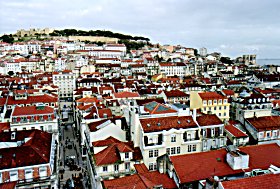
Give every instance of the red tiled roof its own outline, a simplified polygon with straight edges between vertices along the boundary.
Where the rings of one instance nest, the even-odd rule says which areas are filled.
[[[262,175],[253,177],[244,178],[228,181],[221,182],[224,189],[265,189],[263,188],[270,189],[280,189],[280,184],[279,186],[280,180],[280,174],[264,174],[266,175]]]
[[[94,147],[97,147],[108,146],[115,143],[119,143],[122,142],[117,139],[111,136],[107,138],[108,139],[96,141],[92,143]]]
[[[35,96],[28,96],[27,100],[14,100],[13,97],[8,97],[8,103],[6,104],[10,105],[14,105],[27,104],[44,103],[56,103],[58,102],[58,98],[50,95],[48,94],[43,94],[45,95]]]
[[[154,188],[159,186],[162,185],[162,187],[166,189],[177,188],[175,183],[173,179],[169,178],[166,174],[161,174],[157,171],[153,171],[151,172],[147,172],[139,174],[136,174],[116,179],[108,180],[103,181],[106,189],[131,189],[135,188],[140,189]]]
[[[197,122],[199,125],[200,126],[207,126],[216,125],[223,124],[223,123],[216,114],[205,114],[200,116],[199,116],[196,118]]]
[[[49,163],[51,144],[52,138],[52,134],[38,130],[28,130],[24,131],[17,131],[15,137],[14,141],[11,140],[11,132],[4,132],[0,133],[0,142],[7,142],[22,141],[26,138],[31,138],[30,140],[20,146],[16,147],[4,148],[0,149],[0,154],[3,156],[0,159],[0,169],[7,169],[12,168],[29,166],[41,164],[45,164]]]
[[[231,124],[230,125],[226,125],[225,128],[225,130],[232,134],[234,137],[239,138],[248,137],[248,135],[236,127]]]
[[[168,97],[188,97],[189,95],[179,90],[172,90],[170,91],[164,91],[165,95]]]
[[[94,155],[96,165],[99,166],[104,165],[115,164],[119,159],[120,161],[120,155],[117,151],[115,144],[113,144],[101,151]]]
[[[251,118],[247,118],[246,121],[248,122],[259,131],[270,130],[276,130],[280,129],[280,116],[264,116],[266,117],[261,117],[255,118],[257,117]]]
[[[226,157],[227,151],[224,149],[218,150],[198,153],[182,155],[175,156],[171,156],[170,159],[174,166],[176,172],[181,182],[182,183],[186,183],[200,180],[208,178],[212,176],[223,176],[235,174],[244,172],[242,169],[238,170],[234,170],[230,167],[226,161]],[[271,164],[272,164],[278,167],[280,166],[280,147],[275,143],[273,144],[269,144],[250,146],[238,148],[243,152],[249,155],[249,168],[244,170],[246,171],[250,171],[253,169],[268,169]],[[274,155],[267,155],[272,154]]]
[[[140,173],[138,174],[149,172],[149,171],[145,164],[143,163],[141,164],[134,164],[135,170],[136,168],[137,173]]]
[[[9,130],[10,128],[10,123],[8,122],[1,122],[0,125],[0,132],[2,132],[6,130]]]
[[[222,90],[222,92],[227,96],[231,96],[235,94],[233,90],[227,89]]]
[[[98,99],[94,97],[85,97],[83,98],[82,98],[76,101],[76,102],[81,103],[97,103],[98,101]]]
[[[54,114],[54,109],[48,106],[46,106],[42,109],[39,109],[35,106],[30,106],[22,107],[16,106],[12,114],[12,116],[16,116],[31,115],[50,114]]]
[[[202,93],[198,93],[202,100],[206,100],[221,99],[227,99],[227,97],[221,95],[215,92],[204,92]]]
[[[194,121],[192,117],[193,116],[180,116],[182,117],[175,116],[172,116],[168,117],[151,118],[141,119],[140,118],[140,122],[145,133],[146,132],[154,132],[158,131],[174,129],[187,128],[195,128],[199,127],[197,125]]]
[[[15,189],[16,187],[17,182],[15,180],[14,182],[2,183],[0,185],[0,189]]]
[[[131,144],[127,142],[122,142],[112,137],[108,137],[107,139],[94,142],[93,141],[93,146],[95,147],[99,147],[106,146],[108,147],[94,155],[95,159],[96,165],[101,166],[99,165],[104,165],[113,164],[120,160],[120,154],[118,153],[133,152],[134,152],[133,146],[132,142]]]
[[[140,95],[136,92],[120,92],[118,93],[114,93],[115,98],[129,98],[140,97]]]

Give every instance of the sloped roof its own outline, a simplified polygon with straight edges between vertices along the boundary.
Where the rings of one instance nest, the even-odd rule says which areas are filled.
[[[125,91],[125,92],[114,93],[115,98],[129,98],[140,97],[139,93],[135,92],[129,92]]]
[[[261,117],[247,118],[246,121],[248,122],[259,131],[268,130],[275,130],[280,129],[280,116],[264,116],[266,117]]]
[[[196,118],[197,122],[199,125],[200,126],[207,126],[216,125],[223,124],[223,123],[216,114],[205,114],[200,116],[199,116]]]
[[[226,161],[226,156],[227,152],[224,148],[219,150],[189,154],[183,155],[171,156],[170,159],[174,166],[176,172],[181,182],[182,183],[186,183],[200,180],[208,178],[212,176],[223,176],[235,174],[244,172],[242,169],[238,170],[234,170],[230,167]],[[278,167],[280,166],[280,147],[275,143],[269,144],[250,146],[238,148],[243,152],[249,155],[249,168],[244,170],[246,171],[250,171],[253,169],[268,169],[271,164],[272,164]],[[272,154],[274,155],[267,155]]]
[[[189,97],[189,95],[184,92],[183,92],[179,90],[172,90],[170,91],[164,91],[165,95],[168,97]]]
[[[241,138],[248,137],[248,135],[236,127],[231,124],[225,126],[225,130],[232,134],[233,136],[237,138]]]
[[[15,136],[15,140],[11,140],[11,132],[4,132],[0,133],[0,142],[11,142],[22,141],[26,138],[31,138],[30,140],[20,146],[16,147],[4,148],[0,149],[0,154],[3,156],[0,159],[0,169],[7,169],[12,168],[29,166],[49,163],[50,153],[51,148],[52,134],[38,130],[28,130],[24,131],[17,131]]]
[[[147,111],[151,114],[157,114],[172,113],[176,113],[177,111],[170,108],[159,103],[155,101],[151,101],[153,102],[150,102],[144,105],[145,111]]]
[[[115,164],[118,160],[121,160],[120,155],[119,153],[132,152],[134,152],[133,144],[132,143],[124,142],[118,140],[113,137],[108,137],[107,139],[94,142],[93,141],[93,146],[96,147],[101,147],[108,146],[103,150],[94,155],[95,159],[96,165],[100,166],[101,165]]]
[[[204,92],[202,93],[198,93],[202,100],[206,100],[221,99],[227,99],[227,97],[221,95],[215,92]]]
[[[279,172],[278,174],[268,174],[257,176],[244,178],[228,181],[221,182],[224,189],[238,189],[236,188],[243,189],[265,189],[263,188],[270,189],[280,189],[280,184],[279,186],[280,180],[280,176]]]
[[[194,121],[192,117],[193,116],[171,116],[167,117],[149,118],[144,119],[140,119],[140,122],[143,129],[146,133],[150,132],[154,132],[158,131],[174,129],[187,128],[194,128],[198,127],[196,123]]]
[[[16,116],[31,115],[49,114],[53,114],[54,113],[54,109],[53,108],[48,106],[45,106],[41,109],[40,109],[35,106],[26,106],[24,107],[16,106],[12,114],[12,116]]]
[[[151,171],[153,172],[148,172],[137,174],[132,175],[116,179],[108,180],[103,181],[105,186],[105,188],[110,189],[136,189],[144,189],[157,187],[162,185],[165,189],[177,188],[177,187],[173,179],[169,178],[166,174],[161,174],[157,171]]]

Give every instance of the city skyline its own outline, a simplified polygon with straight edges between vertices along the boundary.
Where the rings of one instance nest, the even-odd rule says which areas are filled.
[[[58,29],[71,28],[87,30],[110,30],[114,32],[119,32],[132,35],[138,35],[150,38],[153,43],[180,45],[196,48],[205,47],[211,52],[216,51],[220,52],[224,55],[234,58],[243,54],[257,54],[257,58],[280,58],[278,54],[280,49],[279,45],[280,39],[276,37],[280,29],[277,19],[280,15],[277,9],[280,3],[274,0],[269,2],[257,1],[237,1],[224,3],[224,1],[218,0],[209,2],[201,0],[196,2],[190,1],[173,1],[169,0],[159,1],[116,1],[108,0],[91,2],[86,0],[81,2],[69,1],[42,1],[27,0],[19,2],[17,1],[0,2],[1,9],[0,34],[9,33],[15,33],[18,29],[39,28],[43,28],[48,27]],[[13,13],[8,17],[9,13]]]

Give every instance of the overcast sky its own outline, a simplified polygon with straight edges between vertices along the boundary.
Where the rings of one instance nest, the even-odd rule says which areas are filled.
[[[89,30],[104,29],[134,35],[141,35],[150,38],[153,43],[168,44],[176,45],[179,44],[189,47],[199,48],[206,47],[209,52],[218,51],[233,58],[248,53],[258,54],[258,58],[280,58],[280,0],[274,0],[184,0],[78,0],[0,0],[0,34],[9,33],[15,33],[17,29],[42,28],[49,27],[57,29],[71,28]]]

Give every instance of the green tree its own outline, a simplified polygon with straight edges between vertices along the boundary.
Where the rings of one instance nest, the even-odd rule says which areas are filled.
[[[14,37],[13,39],[12,35],[4,35],[0,37],[0,41],[1,40],[4,42],[9,43],[13,43],[14,41]]]

